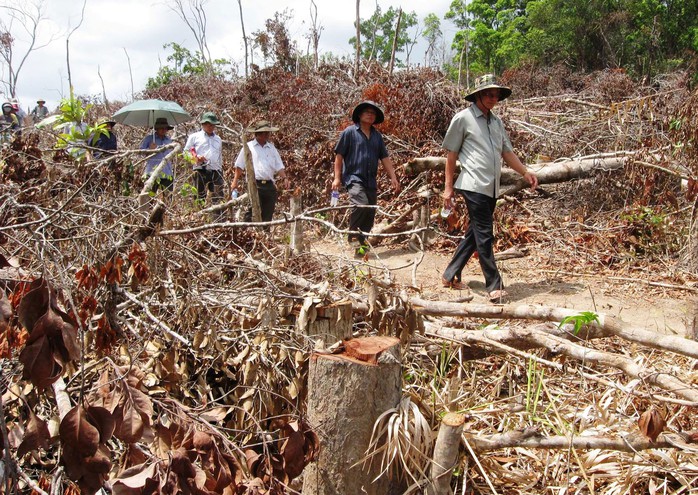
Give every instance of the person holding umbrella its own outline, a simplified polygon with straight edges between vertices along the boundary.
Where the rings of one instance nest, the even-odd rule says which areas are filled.
[[[167,133],[174,128],[168,122],[166,118],[162,117],[156,119],[154,126],[154,131],[145,136],[140,145],[140,149],[157,149],[173,142]],[[164,190],[173,191],[173,184],[174,174],[171,161],[167,160],[160,172],[159,176],[153,187],[154,194],[160,187]],[[150,156],[147,160],[145,172],[145,180],[147,180],[156,168],[169,152],[164,150]]]
[[[222,170],[223,163],[222,156],[222,140],[215,132],[216,126],[220,123],[216,115],[212,112],[205,112],[200,118],[201,130],[189,135],[184,149],[189,151],[194,162],[195,180],[197,191],[197,199],[202,202],[206,199],[207,191],[212,191],[212,203],[221,203],[224,197],[223,191],[224,181]]]

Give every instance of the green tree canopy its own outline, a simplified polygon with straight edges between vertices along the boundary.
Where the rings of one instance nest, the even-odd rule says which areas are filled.
[[[174,52],[168,56],[167,60],[171,64],[160,67],[156,76],[149,78],[146,84],[146,89],[154,89],[170,82],[173,78],[182,76],[195,75],[211,75],[220,77],[224,77],[229,71],[229,62],[224,59],[216,59],[209,63],[198,50],[194,54],[186,48],[174,42],[163,44],[164,49],[170,48]]]
[[[362,59],[369,61],[374,60],[386,65],[390,61],[399,11],[391,7],[384,13],[378,5],[372,16],[367,20],[361,20],[360,31],[362,39],[361,50]],[[402,12],[396,47],[396,54],[403,52],[412,41],[408,29],[417,25],[417,17],[415,12]],[[356,36],[349,39],[349,44],[356,45]],[[396,55],[395,63],[399,66],[404,64]]]

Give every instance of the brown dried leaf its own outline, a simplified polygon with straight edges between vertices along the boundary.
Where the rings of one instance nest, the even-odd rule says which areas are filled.
[[[49,304],[49,288],[42,277],[33,281],[29,284],[28,291],[22,298],[17,308],[17,315],[20,323],[27,331],[32,332],[35,323],[37,319],[44,315],[48,308]]]
[[[116,422],[116,427],[114,433],[115,437],[127,443],[134,443],[139,441],[142,437],[145,426],[141,415],[132,402],[128,399],[116,409],[114,414]]]
[[[663,432],[666,426],[666,422],[662,414],[653,407],[652,407],[641,415],[638,421],[638,425],[641,432],[653,442],[655,442],[659,434]]]
[[[70,445],[83,457],[89,457],[96,453],[99,446],[99,439],[100,435],[98,429],[89,423],[87,414],[82,406],[76,406],[68,412],[61,422],[59,428],[59,433],[62,445]]]
[[[190,478],[195,478],[196,472],[190,459],[188,458],[187,453],[184,449],[179,449],[172,454],[172,458],[170,466],[172,471],[176,473],[181,478],[187,479]]]
[[[115,428],[115,421],[111,412],[105,408],[97,406],[90,406],[87,410],[88,418],[89,422],[95,426],[98,430],[100,435],[100,443],[105,444],[113,435]]]
[[[0,333],[5,332],[9,327],[13,312],[12,310],[12,306],[4,290],[0,290]]]
[[[29,419],[26,426],[23,439],[17,450],[17,457],[22,458],[26,453],[40,449],[48,450],[48,442],[50,438],[50,434],[47,423],[37,416],[30,409],[29,414]]]
[[[42,389],[49,387],[60,377],[63,371],[63,367],[60,363],[56,361],[52,347],[47,337],[43,336],[26,345],[20,354],[19,359],[23,366],[23,373],[24,377],[30,380],[37,388]]]
[[[91,473],[99,473],[104,474],[108,473],[111,468],[111,450],[105,445],[101,443],[96,453],[92,456],[86,457],[83,462],[87,471]]]
[[[113,495],[139,495],[142,493],[154,493],[152,492],[147,492],[143,490],[149,482],[155,480],[157,476],[156,468],[157,464],[154,463],[149,465],[142,464],[131,467],[124,471],[113,481]]]
[[[193,435],[193,444],[196,450],[200,452],[204,452],[209,451],[213,448],[214,444],[211,435],[204,432],[199,431],[195,431]]]

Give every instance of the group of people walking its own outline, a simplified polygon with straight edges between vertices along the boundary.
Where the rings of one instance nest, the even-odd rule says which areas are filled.
[[[467,229],[441,279],[443,287],[459,290],[468,288],[462,281],[462,272],[469,259],[477,252],[489,299],[495,303],[507,296],[494,256],[493,216],[499,191],[502,161],[523,176],[533,190],[539,185],[536,175],[525,167],[515,153],[501,119],[492,111],[496,104],[512,95],[511,89],[498,84],[494,75],[488,74],[477,79],[464,98],[472,103],[453,117],[447,130],[442,145],[446,152],[443,200],[444,208],[450,210],[457,194],[463,198],[469,217]],[[344,189],[353,208],[350,214],[348,239],[357,256],[364,257],[371,248],[367,240],[374,225],[378,192],[377,170],[381,164],[390,179],[391,188],[397,193],[400,188],[394,165],[380,131],[375,126],[384,122],[385,114],[376,102],[365,100],[355,106],[351,115],[353,123],[341,132],[334,148],[335,155],[331,188],[335,194]],[[210,191],[213,203],[219,203],[224,199],[223,143],[215,128],[221,123],[213,112],[204,112],[199,119],[201,129],[188,136],[185,147],[192,161],[198,200],[204,200]],[[271,140],[271,133],[278,131],[268,120],[260,120],[247,129],[255,137],[246,143],[253,166],[263,222],[271,221],[278,196],[277,183],[282,180],[286,188],[289,183],[281,156]],[[173,169],[170,160],[161,165],[168,151],[162,150],[146,159],[145,174],[148,178],[160,166],[154,189],[173,190]],[[168,133],[174,127],[164,118],[157,118],[151,131],[141,142],[140,149],[158,149],[171,143]],[[102,122],[104,129],[93,143],[98,152],[110,153],[117,149],[114,121]],[[246,154],[242,148],[236,157],[231,188],[235,197],[246,168]],[[18,118],[10,101],[2,105],[4,126],[18,126]],[[30,115],[35,120],[42,120],[48,113],[40,99]],[[245,215],[246,222],[252,219],[251,207]],[[460,164],[460,173],[456,176],[457,160]]]

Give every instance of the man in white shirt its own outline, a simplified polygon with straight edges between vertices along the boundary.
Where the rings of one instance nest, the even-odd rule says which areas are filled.
[[[216,115],[212,112],[205,112],[200,118],[201,130],[189,135],[184,149],[190,152],[192,157],[195,161],[194,169],[195,173],[195,181],[197,189],[197,200],[204,202],[208,191],[212,192],[212,203],[220,203],[223,199],[224,180],[222,170],[222,140],[215,132],[216,126],[220,123]]]
[[[289,186],[285,171],[285,168],[277,149],[269,139],[271,132],[279,131],[277,127],[272,127],[268,121],[262,120],[253,125],[248,131],[254,133],[255,138],[247,143],[253,163],[261,210],[262,221],[271,221],[278,196],[278,192],[275,183],[277,177],[284,180],[286,189]],[[239,178],[245,171],[244,149],[241,149],[235,163],[235,175],[231,186],[232,190],[237,190]],[[245,215],[245,221],[250,221],[252,217],[251,207]]]

